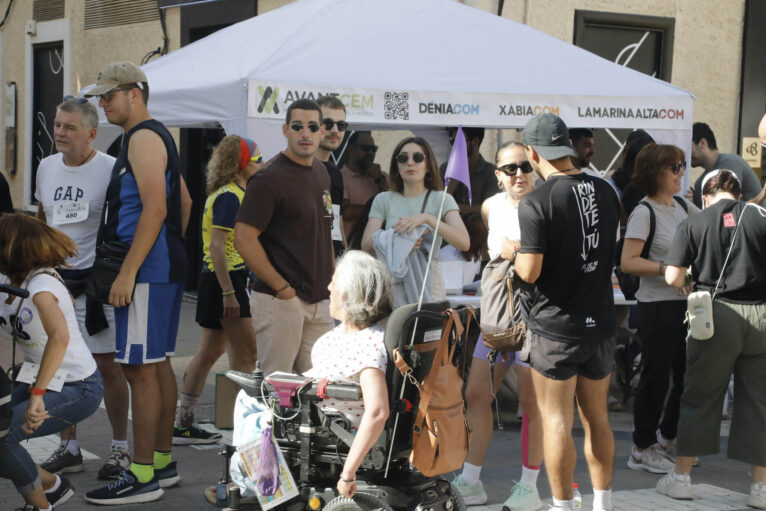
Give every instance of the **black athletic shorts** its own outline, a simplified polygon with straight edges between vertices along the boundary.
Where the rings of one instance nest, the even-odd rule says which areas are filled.
[[[222,290],[214,272],[203,271],[199,283],[196,313],[196,322],[204,328],[222,330],[220,320],[223,316],[223,303]],[[230,278],[235,291],[235,295],[240,305],[240,317],[251,317],[247,284],[248,270],[229,271]]]
[[[614,364],[615,336],[599,341],[589,341],[578,343],[565,343],[549,339],[529,330],[520,355],[521,360],[529,363],[532,368],[548,378],[558,380],[566,380],[576,375],[595,380],[603,379],[611,374]]]

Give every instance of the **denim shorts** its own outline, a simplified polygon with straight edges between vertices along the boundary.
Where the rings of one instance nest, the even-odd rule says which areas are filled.
[[[4,439],[0,440],[0,477],[11,479],[21,494],[29,494],[40,484],[36,465],[24,447],[19,444],[24,440],[49,435],[61,431],[90,417],[98,408],[103,396],[103,382],[100,374],[98,370],[83,380],[65,383],[60,392],[47,391],[42,398],[49,416],[33,434],[28,435],[20,428],[24,423],[24,416],[29,404],[29,385],[20,383],[12,391],[13,416],[8,434]]]

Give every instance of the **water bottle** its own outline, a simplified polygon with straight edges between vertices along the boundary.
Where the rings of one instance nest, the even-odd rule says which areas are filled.
[[[582,496],[579,490],[579,486],[576,482],[573,485],[573,505],[574,509],[582,509]]]

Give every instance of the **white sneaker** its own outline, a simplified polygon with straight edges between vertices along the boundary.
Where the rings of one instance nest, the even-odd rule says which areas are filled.
[[[747,505],[755,508],[766,509],[766,483],[753,483],[751,486],[750,496],[747,502]]]
[[[670,471],[657,482],[656,491],[661,494],[668,496],[674,499],[687,500],[693,499],[692,488],[689,474],[675,474],[674,471]]]
[[[518,482],[511,488],[511,494],[507,500],[502,504],[502,511],[535,511],[543,506],[536,487],[522,482]]]
[[[674,466],[667,458],[661,455],[656,444],[639,452],[635,445],[632,448],[631,455],[629,456],[627,464],[630,469],[637,470],[644,470],[653,473],[667,473],[673,470]]]
[[[461,495],[465,504],[469,506],[472,505],[484,505],[487,501],[487,495],[484,489],[483,484],[480,480],[473,485],[469,484],[463,480],[462,475],[458,475],[453,479],[451,483],[458,491]]]

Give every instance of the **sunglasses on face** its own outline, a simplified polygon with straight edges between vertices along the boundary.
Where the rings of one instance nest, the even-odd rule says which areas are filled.
[[[253,162],[257,163],[255,164],[260,164],[262,161],[263,157],[262,153],[261,155],[251,157],[250,161]]]
[[[304,124],[300,122],[293,122],[289,125],[291,129],[296,132],[301,132],[304,128]],[[313,133],[316,133],[320,128],[319,124],[315,122],[309,122],[307,125],[308,129]]]
[[[378,145],[363,144],[359,144],[356,146],[360,151],[370,153],[376,153],[378,149]]]
[[[686,162],[685,160],[672,164],[670,167],[671,171],[676,175],[686,168]]]
[[[76,100],[78,104],[83,104],[88,103],[88,99],[81,97],[76,97],[71,95],[67,95],[62,98],[63,102],[64,101]]]
[[[416,163],[422,163],[425,159],[425,155],[420,152],[414,152],[412,155],[412,160]],[[396,156],[396,161],[400,164],[406,164],[409,160],[409,155],[406,153],[401,153]]]
[[[515,176],[518,169],[521,169],[524,174],[528,174],[534,171],[529,161],[525,161],[520,164],[510,163],[512,164],[505,165],[497,169],[505,174],[510,177]]]
[[[344,132],[348,127],[348,123],[345,121],[335,121],[326,117],[323,121],[323,124],[326,130],[331,130],[336,125],[339,132]]]
[[[127,86],[114,89],[107,93],[98,96],[100,99],[108,103],[111,102],[117,92],[122,91],[128,91],[137,87],[134,85],[130,85],[132,86]]]

